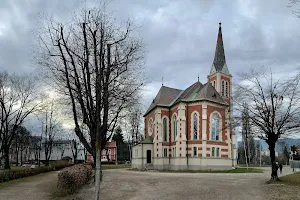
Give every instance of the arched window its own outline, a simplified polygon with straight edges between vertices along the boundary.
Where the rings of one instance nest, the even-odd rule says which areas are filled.
[[[228,96],[228,82],[226,80],[225,85],[225,92],[227,98]]]
[[[177,122],[176,115],[174,115],[173,120],[173,127],[174,139],[173,140],[175,141],[177,134]]]
[[[148,124],[148,128],[149,132],[148,135],[151,136],[153,132],[153,123],[152,119],[150,119]]]
[[[216,157],[219,157],[219,153],[220,149],[218,147],[216,150]]]
[[[193,139],[197,140],[195,139],[197,139],[198,131],[198,117],[197,113],[194,113],[193,116]]]
[[[219,140],[220,124],[220,119],[218,115],[216,114],[215,113],[212,117],[211,122],[211,140]]]
[[[213,81],[213,86],[216,87],[216,81]]]
[[[164,141],[167,141],[167,134],[168,136],[167,131],[167,120],[165,117],[163,120],[163,135]]]
[[[222,80],[222,84],[221,95],[224,96],[224,80]]]
[[[211,157],[215,157],[215,147],[212,147],[212,152]]]

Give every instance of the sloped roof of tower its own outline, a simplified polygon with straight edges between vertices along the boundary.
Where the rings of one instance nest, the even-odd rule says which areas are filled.
[[[222,30],[221,23],[219,23],[219,30],[218,34],[216,47],[214,61],[213,60],[213,64],[215,67],[216,71],[221,71],[223,67],[226,62],[224,48],[222,34]]]
[[[223,104],[227,104],[227,103],[219,94],[211,84],[211,83],[207,82],[209,83],[205,83],[195,98],[196,99],[204,99],[216,102]]]
[[[182,90],[177,89],[164,86],[162,86],[159,91],[155,98],[152,102],[148,109],[147,110],[145,114],[145,115],[158,105],[164,106],[168,106],[176,97],[177,99],[180,93],[181,95]]]

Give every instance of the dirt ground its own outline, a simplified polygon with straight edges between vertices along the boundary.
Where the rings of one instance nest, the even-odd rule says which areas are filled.
[[[181,200],[199,200],[197,199],[206,200],[255,200],[300,200],[300,186],[298,187],[282,185],[268,185],[264,183],[270,178],[270,169],[266,168],[264,173],[238,174],[199,173],[195,174],[181,173],[140,172],[124,170],[108,170],[104,172],[104,180],[101,188],[102,200],[115,200],[119,199],[126,200]],[[77,196],[77,200],[94,198],[91,196],[87,196],[87,194],[93,194],[93,188],[85,188],[84,193],[80,192]],[[285,168],[283,173],[287,174],[292,173],[291,168]]]
[[[175,173],[143,172],[131,171],[124,169],[116,169],[114,170],[105,170],[103,182],[101,186],[101,200],[178,200],[195,200],[199,199],[204,200],[208,199],[211,200],[219,199],[226,200],[272,200],[300,200],[300,187],[281,185],[268,185],[264,183],[270,178],[270,169],[265,169],[265,173],[249,174],[236,174],[202,173]],[[57,172],[51,172],[44,175],[40,175],[29,178],[25,181],[15,183],[11,184],[4,188],[0,188],[0,199],[25,200],[51,199],[50,195],[56,185],[57,176]],[[94,199],[94,188],[87,184],[79,193],[61,199],[68,200],[72,199],[77,200]],[[291,173],[291,168],[284,168],[284,173],[287,174]]]
[[[34,176],[21,179],[13,180],[12,182],[6,183],[2,183],[5,185],[1,185],[0,190],[0,200],[44,200],[49,199],[49,194],[51,194],[56,187],[57,181],[57,177],[58,173],[59,172],[55,171],[54,172],[50,172]]]

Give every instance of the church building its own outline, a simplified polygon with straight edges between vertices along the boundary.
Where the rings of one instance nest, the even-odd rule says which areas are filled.
[[[138,168],[186,170],[203,170],[210,169],[214,170],[229,169],[236,166],[236,137],[231,128],[231,114],[232,76],[229,72],[226,62],[223,43],[221,23],[219,23],[219,28],[215,52],[215,56],[206,83],[202,84],[199,80],[184,90],[162,86],[151,104],[144,115],[145,131],[145,139],[139,144],[132,148],[132,168]]]

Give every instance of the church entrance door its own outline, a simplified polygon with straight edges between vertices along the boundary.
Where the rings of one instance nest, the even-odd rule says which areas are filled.
[[[147,150],[147,164],[150,163],[151,163],[151,150]]]

